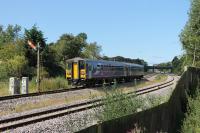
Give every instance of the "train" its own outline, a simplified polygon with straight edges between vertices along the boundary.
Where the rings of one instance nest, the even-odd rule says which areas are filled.
[[[143,78],[144,74],[144,66],[142,65],[130,63],[114,61],[98,60],[86,59],[78,57],[70,59],[69,58],[66,62],[66,78],[68,82],[74,85],[81,85],[88,86],[98,84],[110,83],[115,81],[118,82],[126,81],[130,81],[134,79],[139,79]]]

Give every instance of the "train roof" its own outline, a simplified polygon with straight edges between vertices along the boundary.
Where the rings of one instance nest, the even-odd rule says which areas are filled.
[[[75,57],[77,58],[74,58],[66,60],[68,62],[72,61],[76,61],[85,60],[85,59],[79,57]]]
[[[138,67],[143,67],[145,66],[133,63],[129,63],[116,61],[112,61],[100,60],[86,59],[78,57],[74,58],[67,60],[67,62],[74,61],[76,62],[81,60],[86,61],[98,63],[107,63],[117,65],[121,65],[128,66],[126,65]]]

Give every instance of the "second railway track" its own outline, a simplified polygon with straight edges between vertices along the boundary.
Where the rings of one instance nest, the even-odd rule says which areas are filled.
[[[87,110],[93,108],[98,107],[103,105],[103,99],[99,99],[101,98],[93,100],[85,102],[84,102],[77,104],[66,106],[61,107],[47,110],[29,114],[24,115],[10,118],[6,119],[0,120],[0,132],[5,131],[10,129],[14,129],[18,127],[20,127],[38,122],[42,121],[59,117],[70,114],[78,112]],[[162,83],[158,85],[155,85],[151,87],[145,88],[131,92],[125,94],[129,95],[131,98],[131,96],[135,96],[136,93],[136,96],[141,95],[155,91],[165,88],[172,85],[174,80],[174,78],[172,78],[172,79],[166,82]]]
[[[64,89],[52,90],[50,91],[38,92],[26,94],[13,95],[5,96],[0,96],[0,101],[2,101],[14,99],[23,98],[37,96],[45,95],[49,94],[53,94],[65,92],[75,91],[83,89],[85,89],[84,87],[80,86],[79,87],[75,87]],[[150,77],[154,76],[156,74],[151,74],[147,75],[144,75],[149,78]]]

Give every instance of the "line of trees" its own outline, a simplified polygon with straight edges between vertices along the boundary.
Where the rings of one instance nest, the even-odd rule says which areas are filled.
[[[180,74],[183,72],[184,68],[184,66],[189,66],[200,67],[200,0],[191,0],[191,7],[188,14],[189,16],[189,18],[185,26],[181,32],[180,37],[181,44],[184,51],[184,53],[180,56],[175,56],[173,60],[170,62],[159,64],[162,65],[169,65],[173,66],[173,69],[174,73]]]
[[[89,43],[87,41],[87,33],[81,33],[77,35],[69,34],[65,34],[61,35],[57,41],[52,43],[46,43],[46,39],[44,36],[42,31],[35,25],[30,29],[26,29],[22,30],[22,27],[18,25],[9,25],[6,27],[0,26],[0,80],[6,80],[12,76],[18,77],[27,76],[31,78],[37,75],[36,74],[37,52],[28,45],[26,41],[31,40],[35,45],[40,44],[41,58],[40,62],[42,66],[41,72],[41,76],[44,78],[60,76],[65,76],[65,70],[66,60],[71,58],[78,57],[93,59],[103,59],[108,60],[123,61],[132,63],[143,64],[148,64],[144,60],[138,59],[132,59],[126,58],[119,56],[111,58],[106,56],[102,57],[100,53],[101,53],[102,49],[100,45],[95,42]]]
[[[64,75],[65,71],[65,62],[67,59],[79,56],[79,57],[97,59],[100,55],[101,50],[101,46],[96,43],[97,42],[89,43],[87,41],[87,34],[81,33],[77,35],[69,34],[65,34],[61,35],[59,39],[54,43],[46,43],[46,39],[44,36],[42,31],[38,29],[35,24],[31,29],[22,30],[21,26],[17,25],[9,25],[5,28],[0,25],[0,80],[6,79],[11,76],[19,77],[24,76],[34,77],[36,74],[36,67],[37,53],[27,44],[27,40],[31,40],[35,44],[39,43],[40,45],[41,54],[42,76],[45,77],[52,77]]]
[[[191,3],[191,7],[189,13],[189,19],[186,24],[180,35],[180,41],[181,39],[183,49],[185,52],[184,57],[183,55],[184,60],[184,64],[188,65],[197,66],[199,67],[200,65],[200,0],[192,0]]]
[[[103,60],[114,61],[125,62],[129,63],[133,63],[142,65],[146,66],[149,64],[147,62],[142,59],[137,58],[137,59],[126,58],[121,56],[112,57],[104,56],[102,58]]]

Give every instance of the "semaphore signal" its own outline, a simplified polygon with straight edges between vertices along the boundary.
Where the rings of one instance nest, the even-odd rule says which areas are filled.
[[[28,45],[35,50],[37,50],[37,49],[33,42],[29,40],[28,41]]]

